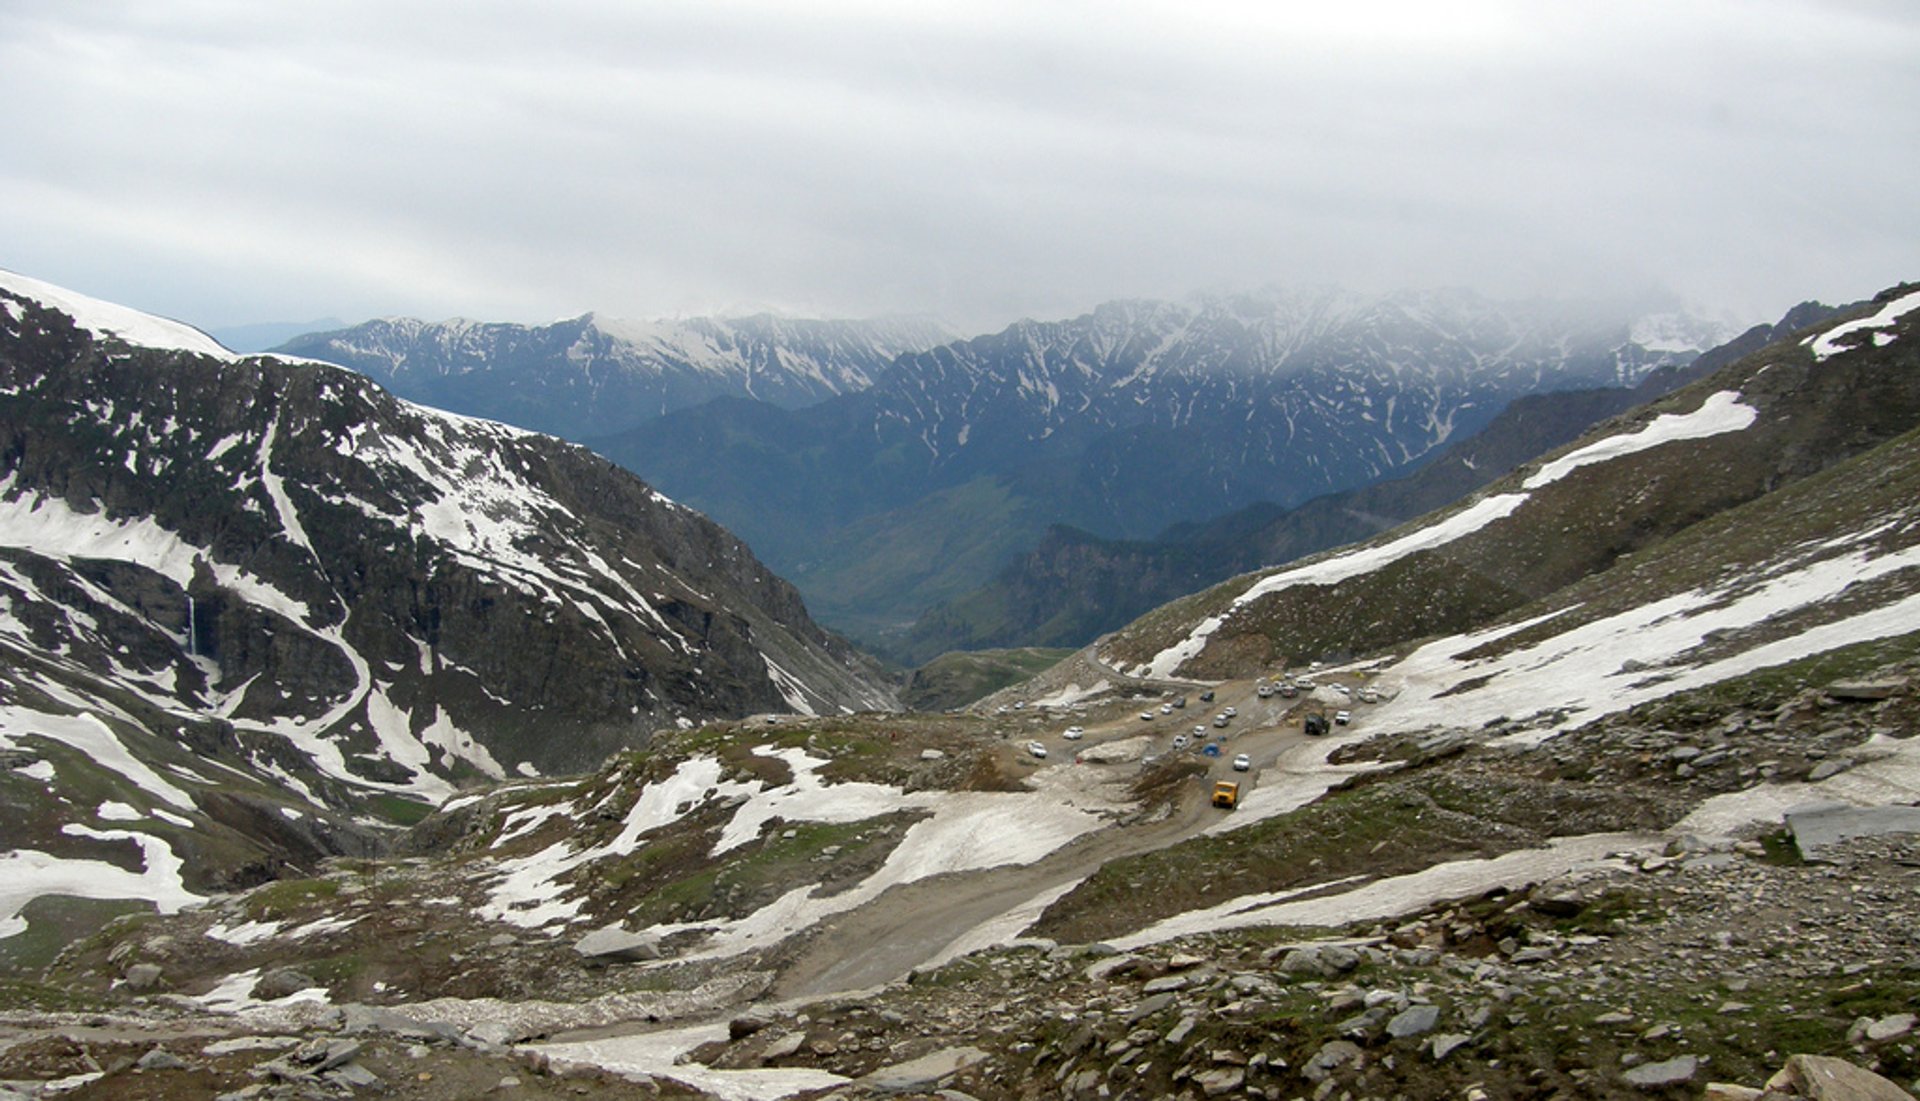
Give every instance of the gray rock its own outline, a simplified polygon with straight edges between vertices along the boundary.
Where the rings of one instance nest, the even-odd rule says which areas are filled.
[[[589,932],[575,944],[575,950],[589,966],[603,966],[610,963],[647,961],[661,959],[661,939],[657,934],[632,932],[610,926]]]
[[[793,1055],[799,1051],[805,1042],[805,1034],[800,1032],[787,1032],[772,1040],[761,1053],[760,1060],[763,1065]]]
[[[1455,1050],[1471,1042],[1471,1037],[1463,1034],[1446,1033],[1433,1036],[1429,1042],[1429,1050],[1434,1061],[1442,1061]]]
[[[1849,757],[1836,757],[1821,762],[1810,770],[1808,777],[1809,782],[1818,782],[1849,770],[1854,767],[1857,762]]]
[[[1912,1101],[1912,1095],[1885,1078],[1841,1059],[1815,1055],[1798,1054],[1789,1058],[1785,1066],[1767,1084],[1769,1091],[1797,1093],[1814,1101]]]
[[[731,1018],[728,1024],[729,1039],[737,1041],[752,1035],[769,1026],[773,1020],[771,1014],[765,1010],[753,1009]]]
[[[1107,956],[1088,966],[1083,973],[1092,981],[1101,981],[1129,973],[1139,968],[1144,962],[1140,956],[1129,954]]]
[[[1869,1042],[1880,1043],[1906,1036],[1914,1031],[1917,1019],[1914,1013],[1900,1013],[1881,1018],[1868,1024],[1864,1031],[1864,1038]]]
[[[424,1021],[395,1010],[356,1003],[347,1003],[339,1007],[341,1015],[340,1030],[352,1035],[383,1033],[404,1039],[459,1043],[461,1036],[460,1031],[452,1025],[437,1021]]]
[[[1790,809],[1783,815],[1801,856],[1809,860],[1818,860],[1822,849],[1851,838],[1920,833],[1920,807],[1893,805],[1867,808],[1835,803],[1820,803]]]
[[[858,1080],[863,1085],[873,1090],[891,1092],[929,1091],[958,1072],[987,1059],[987,1054],[979,1048],[964,1046],[943,1049],[918,1058],[876,1070]]]
[[[308,975],[293,968],[278,968],[266,972],[257,979],[252,990],[252,997],[268,1001],[280,999],[322,985]]]
[[[178,1056],[168,1051],[163,1047],[157,1046],[147,1052],[137,1061],[136,1066],[143,1071],[179,1070],[187,1067],[186,1062]]]
[[[1213,1068],[1202,1072],[1194,1077],[1194,1082],[1207,1097],[1216,1097],[1241,1090],[1245,1083],[1245,1069],[1238,1067],[1231,1066]]]
[[[143,992],[157,988],[160,984],[163,969],[153,964],[137,964],[127,968],[123,980],[130,990]]]
[[[1190,981],[1186,976],[1178,975],[1169,975],[1149,981],[1142,988],[1143,994],[1152,995],[1178,991],[1184,989],[1190,985]]]
[[[1406,1038],[1425,1034],[1437,1026],[1440,1014],[1439,1006],[1428,1004],[1412,1006],[1394,1016],[1387,1024],[1386,1029],[1389,1036],[1396,1039]]]
[[[1359,964],[1359,955],[1348,947],[1336,945],[1301,947],[1290,951],[1281,960],[1277,969],[1286,974],[1307,974],[1331,978],[1354,970]]]
[[[1139,1021],[1163,1010],[1174,1003],[1174,997],[1173,993],[1160,993],[1144,999],[1129,1015],[1129,1021]]]
[[[1636,1066],[1625,1072],[1623,1078],[1627,1083],[1641,1089],[1652,1090],[1683,1084],[1692,1080],[1699,1070],[1699,1059],[1692,1055],[1684,1055],[1672,1059]]]
[[[1184,1043],[1198,1023],[1198,1019],[1195,1015],[1189,1014],[1181,1019],[1164,1037],[1164,1042],[1171,1045],[1177,1045]]]
[[[1323,1045],[1307,1062],[1300,1072],[1311,1081],[1320,1082],[1330,1078],[1334,1071],[1348,1065],[1359,1065],[1364,1058],[1362,1050],[1358,1045],[1346,1040],[1336,1040]]]
[[[382,1080],[371,1071],[352,1062],[329,1070],[324,1075],[328,1081],[357,1089],[371,1088],[381,1084]]]

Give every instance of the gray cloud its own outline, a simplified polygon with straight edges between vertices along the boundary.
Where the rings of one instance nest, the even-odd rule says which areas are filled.
[[[0,92],[10,106],[0,178],[0,265],[204,324],[385,312],[537,321],[590,309],[633,318],[768,306],[824,315],[923,310],[984,329],[1022,315],[1061,316],[1110,297],[1310,280],[1372,288],[1456,282],[1503,294],[1579,295],[1659,286],[1757,318],[1809,296],[1844,299],[1920,273],[1920,208],[1909,200],[1920,148],[1920,12],[1902,4],[1816,2],[1196,4],[630,4],[128,3],[0,4]]]

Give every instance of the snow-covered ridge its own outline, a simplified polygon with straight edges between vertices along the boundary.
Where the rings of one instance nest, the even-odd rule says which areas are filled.
[[[192,326],[100,300],[0,268],[0,289],[66,314],[78,325],[102,337],[116,338],[131,344],[158,349],[182,351],[233,361],[240,358],[209,335]]]
[[[1823,360],[1845,349],[1844,339],[1856,333],[1870,332],[1874,346],[1884,346],[1894,339],[1893,334],[1884,331],[1908,313],[1920,308],[1920,291],[1915,291],[1895,299],[1870,316],[1843,323],[1824,332],[1809,337],[1805,342],[1811,349],[1816,359]]]

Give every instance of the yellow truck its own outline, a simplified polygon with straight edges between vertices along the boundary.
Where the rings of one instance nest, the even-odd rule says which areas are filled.
[[[1212,794],[1212,804],[1223,809],[1234,809],[1237,805],[1240,785],[1236,782],[1223,780],[1215,782]]]

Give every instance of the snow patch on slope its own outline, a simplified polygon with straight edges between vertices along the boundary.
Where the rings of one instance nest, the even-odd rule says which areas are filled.
[[[1184,639],[1157,654],[1152,660],[1129,671],[1135,676],[1164,679],[1175,676],[1179,668],[1204,650],[1208,640],[1236,611],[1266,596],[1300,585],[1330,586],[1378,570],[1418,552],[1434,550],[1475,533],[1511,515],[1530,499],[1530,492],[1485,496],[1464,508],[1395,539],[1325,556],[1304,566],[1282,570],[1256,581],[1220,614],[1203,619]],[[1698,409],[1686,414],[1663,414],[1637,430],[1604,438],[1550,462],[1523,483],[1523,489],[1534,490],[1554,483],[1580,467],[1606,462],[1676,441],[1693,440],[1743,430],[1754,422],[1758,410],[1741,402],[1739,393],[1724,390],[1709,396]]]
[[[1816,360],[1824,360],[1834,354],[1848,350],[1842,339],[1859,332],[1871,332],[1874,346],[1884,346],[1894,339],[1893,334],[1879,331],[1890,327],[1906,314],[1920,308],[1920,291],[1915,291],[1894,300],[1871,316],[1843,323],[1807,339],[1804,343],[1810,347]]]

